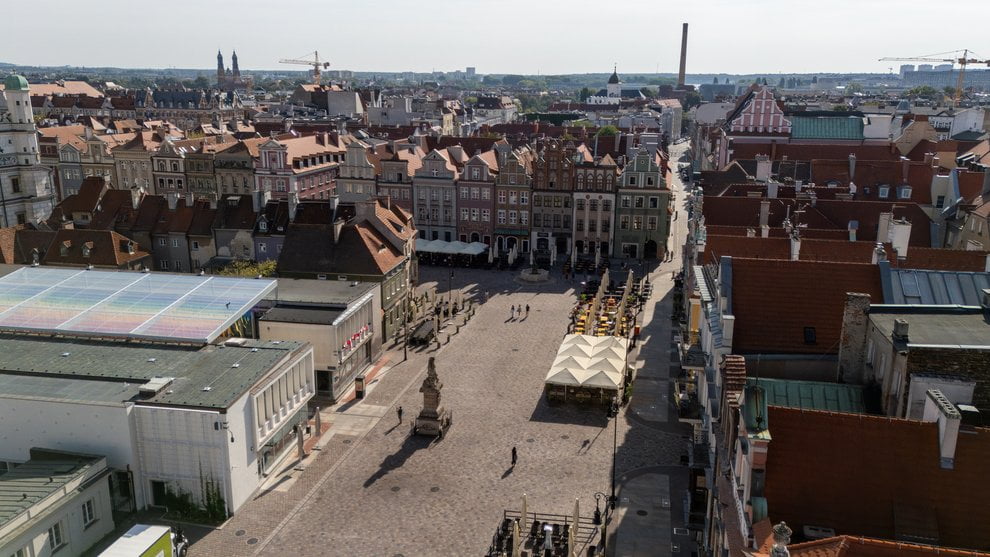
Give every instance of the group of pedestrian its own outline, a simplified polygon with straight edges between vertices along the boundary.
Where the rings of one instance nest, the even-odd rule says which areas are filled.
[[[521,305],[517,306],[513,304],[510,307],[510,320],[519,317],[523,317],[523,312],[525,309],[525,317],[529,318],[527,317],[530,311],[530,307],[527,303],[525,306]]]

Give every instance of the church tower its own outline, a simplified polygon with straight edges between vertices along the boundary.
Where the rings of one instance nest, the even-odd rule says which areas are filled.
[[[621,82],[617,74],[617,65],[612,74],[608,80],[606,88],[607,92],[607,97],[612,98],[621,98]]]
[[[239,78],[240,74],[238,65],[238,61],[236,51],[232,51],[232,68],[233,76],[235,79]]]
[[[217,60],[217,87],[222,89],[224,80],[224,76],[225,72],[222,54],[218,49]]]
[[[0,228],[46,219],[50,214],[54,200],[49,169],[40,165],[37,131],[33,117],[29,84],[21,75],[8,75],[4,80],[4,90],[0,90],[0,193]]]

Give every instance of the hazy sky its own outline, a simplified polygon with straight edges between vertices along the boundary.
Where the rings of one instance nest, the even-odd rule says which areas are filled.
[[[479,73],[580,73],[609,71],[616,62],[620,73],[677,72],[681,22],[690,22],[687,72],[753,73],[854,71],[881,72],[900,63],[876,61],[883,56],[915,56],[971,47],[984,57],[990,57],[985,16],[990,12],[986,0],[942,0],[936,4],[919,0],[834,0],[827,2],[800,0],[575,0],[565,1],[545,0],[172,0],[161,2],[138,0],[50,0],[40,12],[35,2],[3,2],[3,39],[0,43],[0,61],[23,64],[95,66],[215,68],[216,50],[222,49],[229,66],[229,51],[236,49],[242,69],[292,68],[277,63],[317,49],[335,68],[362,71],[449,71],[475,65]]]

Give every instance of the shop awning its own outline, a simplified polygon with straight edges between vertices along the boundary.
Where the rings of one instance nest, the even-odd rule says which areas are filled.
[[[450,242],[439,240],[427,240],[418,238],[416,241],[416,249],[418,252],[431,253],[435,253],[451,255],[479,255],[487,251],[488,246],[480,242],[466,243],[458,241]]]

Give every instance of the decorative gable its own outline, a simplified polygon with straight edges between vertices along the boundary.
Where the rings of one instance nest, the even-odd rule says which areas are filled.
[[[760,88],[750,99],[746,105],[730,123],[730,132],[750,132],[774,134],[789,134],[791,130],[791,122],[784,117],[784,112],[778,105],[771,91],[766,88]]]

